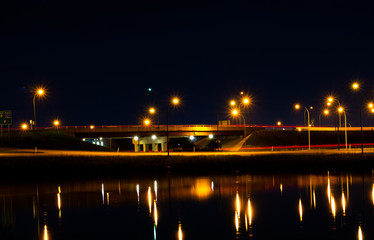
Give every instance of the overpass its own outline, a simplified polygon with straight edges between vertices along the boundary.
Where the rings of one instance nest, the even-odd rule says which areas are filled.
[[[243,136],[245,128],[246,135],[261,127],[254,127],[247,125],[209,125],[201,124],[199,125],[155,125],[151,126],[137,125],[124,125],[106,126],[102,125],[98,126],[65,126],[56,128],[52,128],[81,139],[92,141],[96,144],[112,147],[111,139],[126,138],[131,138],[134,145],[135,151],[166,151],[167,134],[169,138],[190,137],[204,137],[208,140],[219,137],[220,138],[226,136]],[[50,130],[51,128],[47,128],[46,130]]]
[[[47,131],[53,129],[84,140],[87,140],[96,144],[112,147],[112,139],[121,139],[123,138],[132,139],[132,144],[134,145],[135,151],[165,151],[167,139],[166,140],[167,132],[170,138],[191,137],[198,137],[201,139],[195,143],[199,144],[201,140],[205,141],[205,146],[212,139],[223,138],[226,136],[244,136],[244,128],[247,136],[254,131],[261,129],[282,130],[305,131],[335,131],[338,129],[334,127],[310,127],[310,128],[302,126],[277,126],[233,125],[218,125],[200,124],[198,125],[154,125],[150,126],[138,125],[111,125],[107,126],[103,125],[79,126],[65,126],[49,128],[39,128],[39,130]],[[360,131],[361,127],[347,127],[347,131]],[[372,132],[374,131],[373,127],[364,127],[363,130]],[[340,127],[340,131],[345,131],[345,127]]]

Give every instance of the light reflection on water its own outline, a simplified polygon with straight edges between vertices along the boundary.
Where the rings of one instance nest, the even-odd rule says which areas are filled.
[[[120,236],[131,239],[278,239],[314,239],[323,237],[325,239],[370,239],[374,237],[374,231],[370,227],[374,222],[374,177],[370,175],[335,174],[328,172],[321,175],[236,175],[189,177],[166,176],[158,179],[116,179],[77,181],[54,183],[0,185],[1,239],[99,239]]]

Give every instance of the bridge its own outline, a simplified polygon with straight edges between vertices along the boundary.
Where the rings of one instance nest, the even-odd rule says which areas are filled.
[[[254,127],[247,125],[205,125],[202,124],[198,125],[154,125],[150,126],[138,125],[131,125],[93,126],[66,126],[55,128],[57,127],[52,128],[81,139],[92,142],[95,144],[112,147],[112,139],[125,138],[131,138],[134,145],[135,151],[166,151],[167,135],[171,138],[190,137],[194,138],[198,137],[202,140],[209,141],[218,137],[221,138],[225,136],[243,136],[245,131],[247,136],[247,134],[261,127]],[[51,130],[51,128],[46,128],[43,130]]]
[[[150,126],[138,125],[113,125],[107,126],[103,125],[79,126],[65,126],[49,128],[39,128],[40,131],[56,130],[98,145],[107,146],[112,148],[112,139],[131,139],[133,145],[136,151],[166,151],[167,134],[171,138],[189,137],[193,139],[198,137],[197,145],[205,140],[205,144],[216,139],[222,139],[228,136],[236,136],[238,142],[242,139],[238,136],[247,136],[255,130],[263,129],[282,130],[305,131],[337,131],[337,127],[318,127],[290,126],[277,126],[233,125],[217,125],[202,124],[198,125],[154,125]],[[360,131],[361,127],[347,127],[346,131]],[[373,127],[364,127],[363,130],[373,132]],[[345,127],[340,127],[339,131],[345,131]]]

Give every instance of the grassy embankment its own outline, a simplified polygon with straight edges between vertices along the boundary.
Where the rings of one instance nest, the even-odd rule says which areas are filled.
[[[77,150],[100,151],[109,151],[109,149],[86,142],[81,141],[81,140],[68,135],[57,132],[44,132],[20,131],[18,132],[12,132],[10,138],[8,137],[7,133],[4,133],[4,136],[0,138],[0,148],[8,148],[29,149],[33,149],[36,147],[39,149],[69,150]]]

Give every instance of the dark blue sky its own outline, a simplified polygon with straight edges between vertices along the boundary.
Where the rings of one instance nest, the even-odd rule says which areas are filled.
[[[241,91],[247,92],[254,97],[251,116],[253,124],[275,124],[279,119],[286,125],[303,124],[303,115],[294,111],[292,106],[296,102],[314,106],[313,118],[317,121],[325,95],[333,93],[339,96],[339,100],[347,106],[347,119],[353,125],[359,126],[358,110],[361,97],[349,91],[349,84],[356,79],[365,84],[365,88],[373,87],[373,70],[374,38],[372,27],[374,20],[373,8],[358,1],[218,1],[200,3],[196,1],[133,1],[129,3],[106,1],[55,1],[22,2],[1,6],[0,39],[0,75],[1,83],[0,110],[13,110],[14,128],[21,122],[32,118],[32,87],[40,84],[48,87],[48,96],[37,103],[38,126],[48,126],[55,117],[60,118],[64,125],[82,125],[137,124],[139,118],[144,115],[148,104],[158,104],[161,109],[160,122],[165,123],[166,99],[175,93],[183,97],[182,106],[170,113],[170,122],[177,124],[202,123],[215,124],[218,112],[221,119],[227,119],[227,102]],[[364,116],[367,124],[373,123],[374,116]],[[144,96],[148,87],[153,89],[153,96]],[[331,124],[332,120],[325,121]]]

